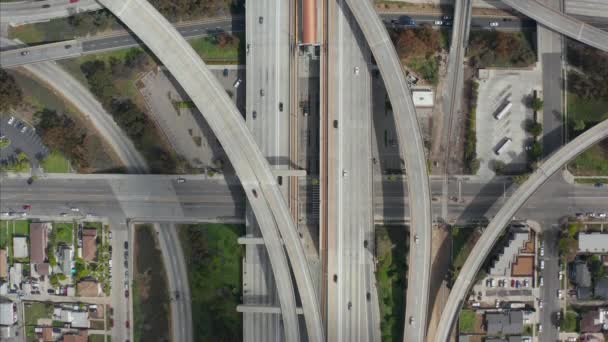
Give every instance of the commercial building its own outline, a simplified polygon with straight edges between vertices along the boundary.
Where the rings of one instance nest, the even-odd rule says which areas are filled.
[[[486,319],[487,335],[515,335],[523,333],[523,311],[516,310],[514,311],[504,312],[486,313]]]
[[[27,237],[21,236],[14,236],[13,239],[13,257],[16,258],[22,258],[20,259],[29,258]]]
[[[509,232],[509,239],[502,251],[498,256],[491,268],[489,274],[493,276],[531,276],[533,272],[534,259],[533,255],[527,256],[519,255],[528,251],[530,247],[531,234],[528,228],[524,226],[513,226]]]
[[[96,240],[97,236],[97,230],[95,229],[88,228],[83,230],[82,236],[83,244],[83,251],[82,258],[86,261],[92,261],[96,259],[97,244]]]
[[[579,247],[578,249],[579,253],[596,253],[601,254],[608,253],[608,234],[600,233],[579,233]]]

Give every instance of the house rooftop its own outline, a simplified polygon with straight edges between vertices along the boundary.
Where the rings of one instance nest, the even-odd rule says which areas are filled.
[[[523,312],[519,310],[514,311],[494,313],[486,313],[486,321],[487,331],[488,335],[519,334],[523,332]]]
[[[578,240],[578,248],[579,252],[584,253],[608,253],[608,234],[604,233],[579,233]]]
[[[8,252],[4,249],[0,249],[0,278],[6,278],[8,275],[7,253]]]
[[[30,263],[43,263],[46,258],[46,251],[48,239],[47,233],[51,226],[50,223],[31,223],[30,226],[30,238],[31,252]]]
[[[28,258],[29,254],[28,252],[28,248],[27,237],[21,236],[14,236],[13,239],[13,257],[16,258]]]

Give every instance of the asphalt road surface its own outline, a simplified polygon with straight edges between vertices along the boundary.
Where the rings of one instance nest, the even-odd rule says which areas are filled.
[[[371,146],[372,114],[371,93],[370,52],[363,35],[349,9],[342,0],[329,5],[328,15],[336,20],[331,20],[328,29],[328,92],[330,97],[328,109],[339,123],[337,130],[332,128],[330,133],[335,135],[335,144],[329,144],[329,155],[335,156],[336,165],[328,175],[329,181],[336,184],[335,209],[330,215],[335,215],[335,233],[328,235],[328,284],[327,315],[328,341],[380,341],[380,315],[375,284],[374,249],[373,200],[371,196],[373,183]],[[332,280],[334,273],[337,277],[337,281]]]
[[[72,2],[68,0],[46,0],[38,1],[27,1],[0,3],[0,21],[4,23],[9,23],[13,25],[17,25],[36,22],[47,21],[51,19],[65,17],[81,12],[100,9],[103,8],[94,0],[79,0]]]

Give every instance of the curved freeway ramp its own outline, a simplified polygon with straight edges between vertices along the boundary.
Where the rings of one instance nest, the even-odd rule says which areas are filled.
[[[428,174],[422,139],[410,90],[406,83],[400,61],[384,25],[375,11],[370,1],[352,0],[346,0],[364,35],[378,65],[392,104],[396,124],[400,147],[405,160],[408,181],[410,210],[410,250],[406,315],[404,331],[404,340],[411,341],[424,341],[426,337],[427,317],[431,255],[432,218]],[[419,237],[419,242],[415,244],[415,236]]]
[[[608,136],[608,119],[587,131],[566,145],[553,155],[536,170],[525,183],[518,188],[502,207],[489,224],[469,255],[453,287],[441,317],[435,340],[437,342],[444,342],[449,340],[449,335],[456,320],[459,311],[464,301],[469,289],[473,284],[477,273],[506,226],[515,214],[538,189],[555,173],[569,161],[588,148]]]
[[[608,33],[560,12],[543,5],[537,1],[533,0],[501,0],[514,9],[555,31],[596,48],[608,52]]]
[[[296,311],[295,293],[285,252],[289,254],[304,312],[308,337],[311,341],[320,342],[324,340],[324,332],[321,320],[318,301],[302,245],[286,204],[268,165],[247,128],[241,115],[205,64],[192,48],[164,17],[151,5],[145,0],[100,0],[100,3],[110,10],[138,36],[169,70],[205,116],[206,120],[221,143],[237,173],[262,232],[276,281],[285,329],[285,336],[287,341],[299,341],[300,336]]]

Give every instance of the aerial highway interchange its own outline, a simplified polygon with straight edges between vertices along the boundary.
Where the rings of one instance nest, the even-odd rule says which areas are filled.
[[[119,1],[115,0],[81,1],[77,7],[59,7],[59,1],[26,2],[34,7],[4,4],[2,17],[14,24],[46,20],[105,7],[121,19],[135,37],[125,34],[104,38],[88,38],[29,47],[5,48],[16,43],[3,39],[2,67],[24,67],[50,81],[63,71],[50,61],[143,44],[160,59],[199,109],[223,147],[237,176],[95,175],[42,176],[23,190],[27,175],[2,175],[1,210],[12,216],[20,205],[32,203],[32,217],[53,218],[68,211],[72,203],[82,203],[89,213],[109,218],[119,229],[119,236],[130,234],[131,222],[155,222],[163,248],[172,256],[164,260],[172,271],[170,288],[184,292],[185,267],[171,227],[178,222],[245,222],[253,238],[261,238],[263,245],[245,243],[252,273],[273,272],[271,283],[253,275],[250,295],[277,293],[261,301],[243,299],[244,339],[253,341],[276,340],[347,341],[380,341],[380,314],[374,269],[374,223],[379,222],[408,223],[410,236],[409,269],[403,341],[428,341],[432,230],[437,222],[467,222],[484,217],[490,221],[454,284],[437,328],[435,341],[447,341],[465,297],[477,273],[504,228],[515,216],[542,221],[551,216],[556,205],[573,215],[576,210],[601,210],[607,197],[606,191],[562,182],[558,171],[577,155],[608,136],[608,122],[600,123],[552,154],[524,183],[518,186],[509,177],[487,180],[451,175],[449,165],[453,116],[457,116],[462,88],[462,63],[470,26],[476,20],[471,14],[472,0],[456,4],[448,71],[449,93],[445,93],[446,121],[444,129],[444,175],[430,178],[419,125],[410,90],[385,24],[390,23],[391,15],[378,15],[370,2],[350,0],[324,1],[320,11],[333,20],[320,31],[327,36],[325,78],[327,102],[328,137],[328,195],[333,211],[325,213],[335,225],[328,232],[327,274],[317,277],[318,269],[307,257],[298,221],[290,214],[294,186],[299,175],[290,173],[290,125],[301,109],[291,87],[299,47],[292,43],[297,30],[290,20],[294,8],[279,1],[266,0],[246,7],[246,16],[173,26],[146,0]],[[392,104],[400,152],[407,171],[402,180],[403,189],[391,195],[389,180],[372,174],[370,58],[374,57]],[[238,110],[185,39],[223,32],[237,32],[246,31],[246,113]],[[604,51],[608,51],[608,33],[534,1],[502,0],[506,4],[548,28]],[[114,123],[103,117],[103,108],[86,89],[82,90],[65,74],[55,87],[62,93],[79,93],[79,107],[98,114],[95,120],[132,174],[147,174],[145,162]],[[171,332],[176,340],[193,341],[189,303],[177,300],[171,307],[172,315],[183,318],[182,325]],[[542,189],[549,187],[566,195],[559,198],[544,198]],[[122,326],[115,333],[118,337],[131,335]],[[47,2],[57,11],[41,11]],[[326,283],[326,292],[320,290],[319,281]],[[268,253],[260,259],[253,252]],[[277,177],[277,168],[287,172]],[[438,21],[422,16],[417,20]],[[514,25],[530,25],[524,20]],[[133,315],[129,310],[118,315]]]

